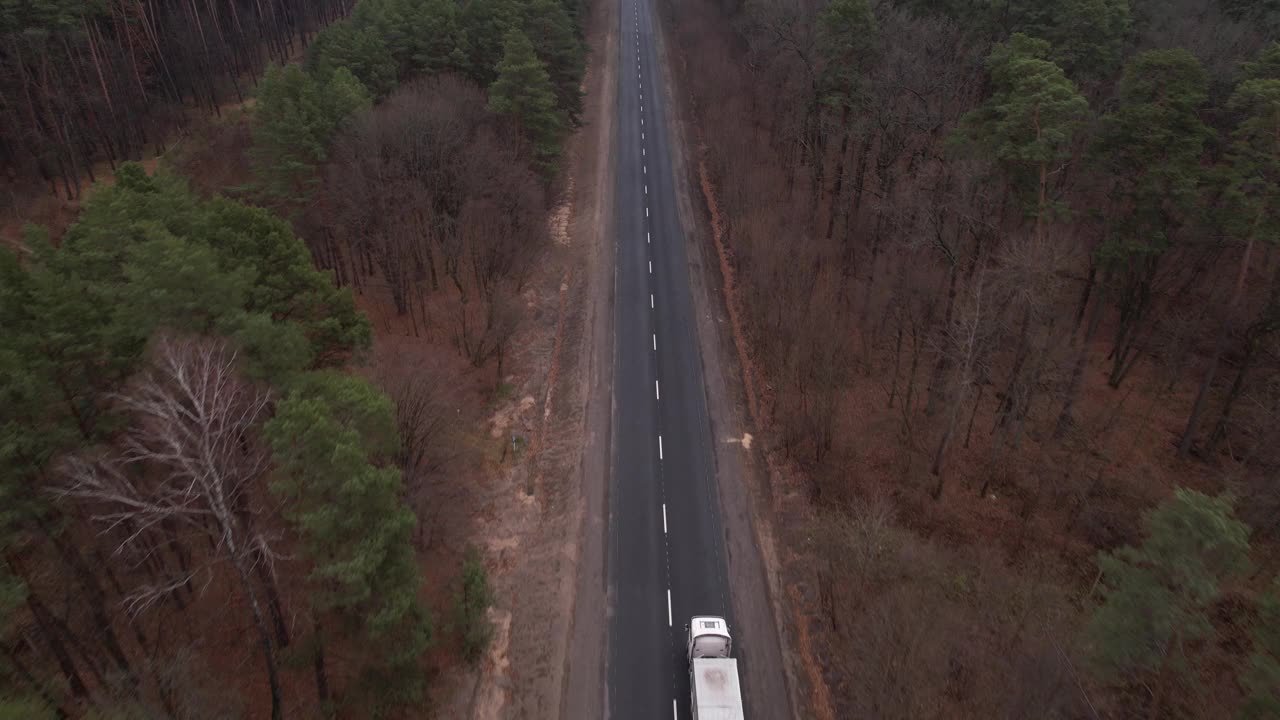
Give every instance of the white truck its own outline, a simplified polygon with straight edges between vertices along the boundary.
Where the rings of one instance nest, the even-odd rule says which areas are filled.
[[[745,720],[736,659],[731,657],[732,641],[725,618],[710,616],[694,616],[687,627],[687,651],[690,670],[692,720]]]

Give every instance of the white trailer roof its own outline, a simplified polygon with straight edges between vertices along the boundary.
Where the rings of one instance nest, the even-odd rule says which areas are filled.
[[[693,661],[694,695],[696,699],[698,720],[742,720],[744,716],[736,659],[700,658]]]

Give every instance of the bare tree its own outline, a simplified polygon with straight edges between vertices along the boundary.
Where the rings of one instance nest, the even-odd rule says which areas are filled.
[[[934,456],[931,473],[938,479],[932,494],[935,499],[939,498],[943,490],[945,477],[942,473],[943,464],[959,421],[961,409],[966,405],[979,374],[987,339],[991,332],[991,324],[986,316],[989,311],[984,305],[985,280],[983,271],[979,269],[978,276],[972,284],[966,307],[953,326],[945,330],[945,347],[940,350],[952,357],[948,391],[944,395],[950,399],[944,429]]]
[[[125,553],[144,541],[147,530],[170,523],[206,533],[215,552],[209,562],[226,559],[233,566],[252,613],[270,685],[273,720],[283,718],[281,689],[272,639],[253,578],[258,564],[273,558],[267,538],[253,524],[256,511],[249,493],[269,465],[269,455],[251,436],[269,406],[269,393],[244,381],[238,373],[237,352],[222,341],[205,338],[174,338],[162,336],[153,347],[151,364],[115,399],[132,420],[116,451],[93,457],[72,457],[65,465],[66,482],[61,494],[87,504],[92,518],[105,525],[104,535],[127,528],[115,551]],[[174,586],[145,585],[126,598],[132,612],[140,612],[191,578],[183,577]],[[211,571],[212,567],[192,568],[191,573]]]

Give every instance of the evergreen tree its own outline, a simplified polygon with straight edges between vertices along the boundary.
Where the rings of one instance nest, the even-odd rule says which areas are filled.
[[[352,19],[331,24],[316,35],[307,53],[305,70],[325,85],[341,69],[348,70],[374,97],[381,97],[394,88],[398,77],[396,60],[386,39],[380,36],[374,26],[361,27]]]
[[[1240,717],[1244,720],[1277,720],[1280,716],[1280,577],[1272,581],[1271,589],[1261,600],[1258,620],[1252,631],[1253,650],[1240,682],[1247,693]]]
[[[1274,73],[1280,66],[1275,64],[1269,51],[1259,61],[1246,67],[1247,78],[1239,84],[1228,101],[1228,108],[1240,119],[1233,134],[1228,156],[1230,187],[1226,216],[1229,234],[1245,242],[1255,238],[1275,238],[1280,231],[1280,217],[1276,210],[1280,205],[1280,73]]]
[[[1212,132],[1199,118],[1198,111],[1207,99],[1207,77],[1198,60],[1184,49],[1147,51],[1137,55],[1127,64],[1119,86],[1119,105],[1116,112],[1105,117],[1097,148],[1098,160],[1110,168],[1128,207],[1125,217],[1117,218],[1117,227],[1133,239],[1159,245],[1166,242],[1174,227],[1192,217],[1195,199],[1204,175],[1200,161],[1206,142],[1212,138]]]
[[[101,426],[104,394],[114,390],[132,370],[156,327],[233,335],[247,348],[251,367],[260,376],[278,380],[305,367],[337,365],[369,342],[370,328],[347,291],[335,288],[327,276],[313,268],[307,251],[293,235],[287,223],[267,211],[224,199],[200,203],[180,180],[164,173],[150,178],[135,164],[121,165],[115,185],[96,191],[57,248],[35,232],[27,239],[32,256],[21,266],[9,253],[0,253],[0,319],[7,329],[0,341],[0,362],[22,369],[0,379],[0,391],[15,422],[4,424],[6,453],[41,468],[57,447],[75,440],[94,441],[112,425]]]
[[[1207,143],[1214,137],[1212,132],[1199,118],[1199,110],[1207,98],[1207,76],[1196,58],[1184,50],[1150,50],[1134,56],[1126,67],[1119,85],[1119,102],[1116,111],[1104,117],[1094,152],[1094,166],[1102,169],[1111,179],[1113,204],[1108,219],[1109,232],[1095,253],[1104,278],[1104,292],[1115,288],[1120,312],[1109,380],[1116,387],[1134,360],[1135,340],[1151,309],[1152,287],[1162,260],[1175,241],[1179,230],[1202,216],[1202,186],[1207,176],[1201,160]]]
[[[0,720],[53,720],[57,715],[42,702],[32,698],[12,698],[0,697]]]
[[[272,65],[266,72],[258,88],[258,101],[254,111],[254,145],[250,152],[261,198],[275,207],[297,207],[306,203],[318,182],[316,168],[327,159],[329,143],[337,129],[350,117],[370,103],[367,91],[346,68],[335,69],[323,82],[294,64],[282,67]]]
[[[1053,3],[1045,3],[1034,0],[1017,0],[1009,5],[1006,17],[1010,31],[1019,32],[1045,40],[1051,44],[1050,58],[1064,69],[1068,75],[1079,80],[1102,80],[1112,76],[1118,66],[1131,20],[1128,0],[1065,0]],[[1000,5],[995,5],[992,12],[1001,12]]]
[[[452,0],[419,0],[409,15],[409,20],[413,41],[411,63],[416,70],[432,73],[465,69],[466,61],[463,49],[464,39],[460,25],[458,4]]]
[[[1242,69],[1244,73],[1244,79],[1252,80],[1265,79],[1280,79],[1280,43],[1274,43],[1261,51],[1255,61],[1242,63]]]
[[[1047,42],[1016,33],[1008,43],[996,46],[987,61],[994,93],[981,107],[966,114],[952,140],[962,148],[989,152],[1007,171],[1018,189],[1034,187],[1036,196],[1033,202],[1037,236],[1041,234],[1045,218],[1050,209],[1048,194],[1049,171],[1053,164],[1069,157],[1071,140],[1088,111],[1087,103],[1057,64],[1047,59],[1051,48]]]
[[[560,0],[529,0],[524,8],[524,32],[535,44],[535,53],[545,66],[550,79],[554,86],[557,105],[567,118],[569,123],[575,125],[580,121],[582,110],[582,98],[581,85],[585,68],[585,54],[583,45],[575,30],[573,20]]]
[[[494,599],[480,551],[475,546],[469,546],[464,555],[459,586],[455,593],[454,624],[462,639],[464,659],[473,664],[477,663],[491,640],[493,629],[486,613]]]
[[[369,652],[363,656],[361,699],[387,708],[418,699],[422,690],[417,661],[430,639],[430,624],[416,597],[421,584],[411,541],[416,518],[400,499],[404,487],[394,460],[399,444],[391,400],[360,378],[326,371],[300,379],[266,427],[278,471],[271,491],[287,500],[286,511],[313,562],[314,602],[319,612],[334,612],[348,628],[356,628]]]
[[[489,88],[489,106],[493,112],[511,117],[517,122],[532,145],[536,166],[546,177],[554,174],[565,127],[563,115],[556,106],[554,89],[543,63],[538,59],[528,38],[517,29],[507,33],[505,54],[498,66],[498,77]]]
[[[1103,580],[1102,599],[1087,628],[1094,665],[1106,678],[1154,677],[1154,712],[1158,712],[1171,675],[1185,670],[1185,645],[1213,633],[1207,610],[1218,597],[1223,582],[1241,573],[1247,565],[1248,527],[1234,518],[1230,497],[1213,498],[1182,488],[1145,517],[1147,537],[1140,547],[1125,547],[1113,553],[1103,553],[1098,560]]]
[[[1127,282],[1136,288],[1148,283],[1160,256],[1169,248],[1176,230],[1196,216],[1199,189],[1205,177],[1201,157],[1212,132],[1198,117],[1199,108],[1207,100],[1207,77],[1196,58],[1185,50],[1149,50],[1134,57],[1127,65],[1119,86],[1119,105],[1115,113],[1105,116],[1095,154],[1099,165],[1108,168],[1114,180],[1120,209],[1112,224],[1114,233],[1100,248],[1099,257],[1103,264],[1129,275]]]
[[[842,107],[851,107],[860,96],[867,65],[875,48],[877,29],[875,15],[865,0],[832,0],[818,17],[818,33],[817,50],[822,62],[821,81],[827,102]]]
[[[466,58],[468,76],[479,85],[488,87],[499,74],[498,65],[504,57],[505,39],[510,31],[519,27],[521,19],[519,4],[513,0],[467,0],[462,4],[459,18]]]

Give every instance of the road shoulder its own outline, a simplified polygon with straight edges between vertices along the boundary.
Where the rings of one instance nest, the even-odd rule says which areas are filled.
[[[613,209],[616,126],[616,65],[618,53],[618,4],[612,0],[596,0],[588,30],[590,56],[586,90],[587,105],[576,157],[583,195],[571,224],[572,242],[591,249],[585,268],[583,306],[580,310],[583,332],[578,346],[580,377],[584,403],[582,457],[576,472],[578,476],[574,534],[570,539],[578,561],[573,596],[569,609],[568,653],[565,658],[559,717],[568,719],[605,717],[606,675],[607,577],[607,511],[612,425],[614,257],[616,236]]]

